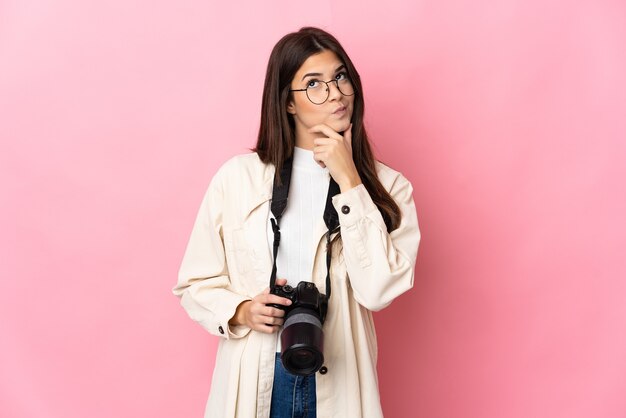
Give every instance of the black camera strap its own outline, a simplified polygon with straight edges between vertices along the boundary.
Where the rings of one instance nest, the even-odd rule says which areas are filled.
[[[340,230],[338,214],[332,203],[332,197],[341,192],[339,186],[331,176],[329,183],[329,186],[326,200],[326,204],[323,216],[324,221],[328,230],[326,234],[327,243],[326,244],[326,252],[327,250],[326,259],[327,268],[326,283],[326,296],[330,299],[331,291],[330,272],[332,252],[331,235]]]
[[[271,211],[274,216],[271,220],[272,228],[274,236],[273,245],[273,265],[270,280],[270,289],[271,293],[275,289],[276,275],[277,270],[276,263],[276,258],[281,236],[279,227],[280,221],[287,205],[293,162],[292,158],[288,158],[284,163],[279,175],[282,184],[278,185],[274,182],[272,194]],[[332,177],[330,179],[323,219],[328,230],[326,234],[327,245],[326,247],[327,251],[326,262],[327,266],[326,285],[326,296],[330,299],[331,290],[330,275],[331,257],[331,235],[339,230],[339,219],[338,214],[332,203],[332,197],[340,193],[340,188]]]
[[[271,211],[274,216],[271,220],[272,228],[274,236],[273,245],[273,265],[270,280],[270,291],[273,292],[275,288],[276,274],[277,270],[276,263],[277,252],[279,247],[281,234],[280,233],[279,224],[286,207],[288,198],[293,160],[290,158],[284,161],[280,174],[281,185],[277,185],[275,180],[273,186],[271,205]]]

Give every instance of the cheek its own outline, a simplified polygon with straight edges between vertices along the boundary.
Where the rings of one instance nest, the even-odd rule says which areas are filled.
[[[299,113],[300,118],[304,121],[308,121],[313,124],[318,123],[325,118],[328,112],[322,112],[321,106],[317,106],[309,102],[309,104],[302,106]]]
[[[296,107],[296,113],[304,117],[313,113],[316,111],[316,106],[308,100],[304,94],[295,101]]]
[[[352,101],[351,99],[348,106],[349,108],[349,114],[351,120],[354,112],[354,101],[352,97]]]

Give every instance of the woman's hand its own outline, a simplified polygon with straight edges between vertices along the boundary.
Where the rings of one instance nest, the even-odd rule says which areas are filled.
[[[342,193],[362,183],[352,157],[352,151],[351,144],[352,136],[351,132],[352,124],[346,130],[343,136],[335,131],[327,125],[323,124],[319,124],[309,129],[309,133],[318,133],[323,136],[314,139],[314,159],[323,167],[327,167],[331,175],[340,187]]]
[[[228,323],[232,325],[245,325],[254,330],[266,333],[274,333],[283,325],[284,310],[266,305],[267,304],[292,305],[291,300],[275,295],[269,293],[269,286],[260,294],[255,297],[251,300],[245,301],[238,306],[234,316]],[[281,286],[287,283],[287,279],[277,279],[276,284]]]

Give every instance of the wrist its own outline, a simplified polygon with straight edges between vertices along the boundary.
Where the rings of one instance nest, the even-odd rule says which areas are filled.
[[[248,303],[252,301],[248,300],[247,300],[242,302],[237,306],[236,311],[232,318],[229,320],[229,324],[232,325],[246,325],[246,312]]]
[[[362,184],[362,182],[359,175],[355,173],[354,175],[348,177],[337,182],[340,188],[341,193],[343,193],[361,184]]]

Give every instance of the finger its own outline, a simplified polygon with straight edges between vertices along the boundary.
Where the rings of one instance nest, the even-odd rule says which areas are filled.
[[[280,328],[279,326],[275,326],[263,324],[258,324],[252,328],[256,330],[263,333],[270,334],[278,331]]]
[[[326,158],[326,153],[319,152],[315,152],[314,150],[314,160],[323,168],[327,167],[324,161]]]
[[[332,145],[337,143],[337,139],[333,138],[328,138],[325,137],[321,138],[315,138],[314,141],[314,146],[319,146]]]
[[[323,124],[319,124],[312,127],[307,131],[310,133],[315,133],[315,132],[324,134],[325,135],[329,138],[331,138],[339,140],[343,140],[343,137],[338,133],[327,125]]]
[[[250,311],[254,317],[264,316],[271,317],[284,317],[284,310],[280,308],[276,308],[275,306],[271,306],[271,304],[265,305],[267,304],[259,304]]]
[[[318,161],[325,162],[332,155],[334,154],[331,147],[327,146],[316,146],[313,151],[314,153],[314,160],[320,162]]]
[[[260,310],[250,315],[250,323],[259,325],[264,324],[273,325],[276,319],[283,320],[283,318],[279,317],[275,317],[267,313],[270,311]]]
[[[249,311],[250,317],[254,322],[254,317],[255,317],[260,314],[265,306],[265,305],[255,298],[250,306]]]
[[[275,326],[282,326],[284,320],[285,319],[276,317],[268,316],[259,316],[258,318],[258,322],[266,325]]]
[[[264,310],[260,311],[260,314],[264,315],[264,316],[281,318],[285,316],[285,311],[282,309],[269,306],[266,306]]]
[[[266,304],[276,304],[281,305],[288,306],[292,304],[291,300],[280,296],[271,294],[266,294],[268,295],[261,295],[259,302],[260,302],[265,305]]]
[[[287,284],[287,279],[281,278],[277,278],[276,280],[276,284],[280,286],[285,286],[283,285]]]

